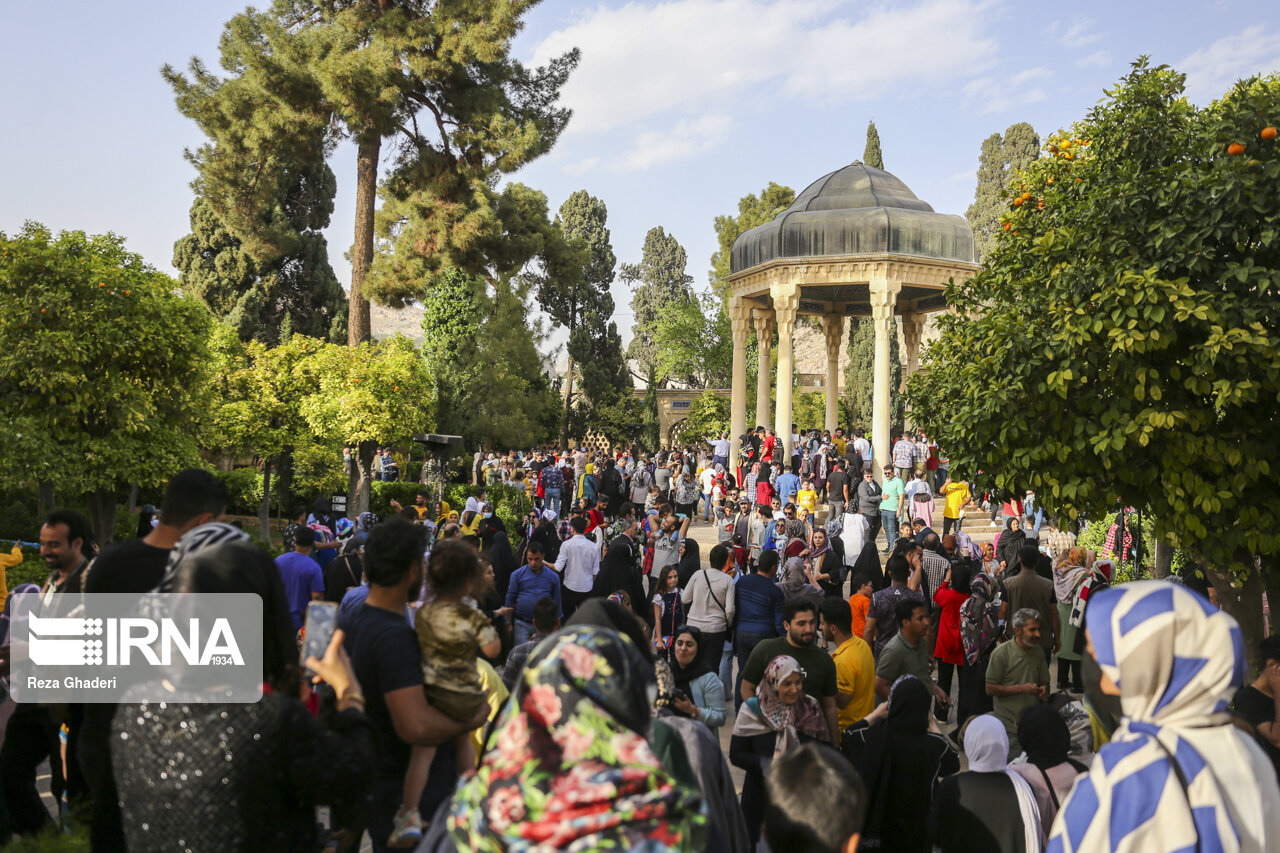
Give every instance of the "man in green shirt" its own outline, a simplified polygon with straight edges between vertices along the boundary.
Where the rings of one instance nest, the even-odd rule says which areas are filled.
[[[1011,620],[1014,631],[1014,639],[999,646],[991,655],[986,677],[986,693],[993,698],[994,714],[1004,725],[1009,737],[1010,750],[1009,757],[1014,758],[1023,751],[1016,738],[1018,718],[1027,707],[1048,700],[1049,672],[1047,661],[1040,648],[1041,616],[1037,610],[1023,608],[1015,612]]]
[[[892,466],[887,466],[883,469],[884,475],[880,499],[882,525],[886,535],[886,553],[890,552],[893,548],[898,535],[898,518],[904,492],[904,485]]]
[[[782,655],[793,657],[805,671],[804,692],[820,701],[833,744],[839,744],[839,734],[836,702],[837,678],[835,665],[830,655],[814,644],[818,627],[818,613],[816,605],[810,600],[796,597],[785,601],[783,609],[784,636],[761,641],[755,646],[742,672],[741,695],[744,702],[756,695],[757,685],[762,681],[766,667],[773,658]]]
[[[880,699],[887,700],[893,683],[902,675],[913,675],[931,689],[941,706],[949,705],[949,697],[933,682],[929,666],[930,658],[929,649],[925,639],[929,631],[930,623],[925,606],[917,600],[903,599],[895,606],[895,616],[899,625],[899,632],[884,645],[876,662],[875,690]]]

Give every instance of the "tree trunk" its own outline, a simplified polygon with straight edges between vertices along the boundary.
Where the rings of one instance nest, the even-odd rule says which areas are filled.
[[[347,502],[349,517],[354,518],[361,513],[369,510],[371,494],[371,485],[373,478],[373,459],[378,444],[372,440],[359,443],[353,463],[352,489]]]
[[[139,485],[136,481],[130,484],[130,490],[128,508],[128,514],[132,516],[138,507]]]
[[[1155,547],[1155,556],[1152,574],[1152,579],[1167,579],[1171,574],[1171,565],[1175,550],[1172,545],[1157,536]]]
[[[373,260],[374,234],[374,220],[377,184],[377,177],[381,138],[375,136],[372,141],[360,141],[358,149],[355,230],[352,252],[352,276],[349,296],[348,345],[354,347],[371,339],[370,305],[363,293],[363,285]]]
[[[98,489],[85,494],[85,502],[88,510],[90,524],[96,540],[101,548],[113,541],[116,516],[117,512],[116,501],[116,492],[112,489]]]
[[[263,540],[270,542],[270,515],[272,460],[269,456],[263,460],[263,494],[258,513],[260,528],[260,534]]]
[[[565,400],[562,426],[560,438],[560,447],[567,447],[569,438],[568,434],[570,417],[570,413],[573,389],[574,371],[574,359],[570,356],[567,363]]]
[[[1238,588],[1233,585],[1234,573],[1206,565],[1205,572],[1215,591],[1222,610],[1236,619],[1241,629],[1248,667],[1246,675],[1246,682],[1253,679],[1261,669],[1262,663],[1259,659],[1258,643],[1264,637],[1262,601],[1264,586],[1262,577],[1256,569],[1250,571],[1244,583]],[[1252,558],[1248,556],[1247,561],[1252,564]]]
[[[49,512],[53,510],[55,501],[52,484],[45,482],[38,483],[38,496],[37,515],[41,518]]]
[[[1266,607],[1264,613],[1265,624],[1264,630],[1266,637],[1276,633],[1276,621],[1274,610],[1275,603],[1280,602],[1280,559],[1273,555],[1261,557],[1260,562],[1266,595]]]

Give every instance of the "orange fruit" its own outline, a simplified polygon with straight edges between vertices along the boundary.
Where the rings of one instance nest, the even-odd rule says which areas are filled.
[[[1024,192],[1021,196],[1021,197],[1024,201],[1028,200],[1032,197],[1030,192]]]
[[[1053,176],[1049,176],[1047,179],[1046,183],[1048,184],[1052,184],[1053,183],[1055,179]]]
[[[123,291],[126,296],[130,294],[130,290],[127,290],[127,289]]]
[[[1007,222],[1003,224],[1003,229],[1008,232],[1011,228],[1011,224]]]
[[[1044,203],[1045,202],[1041,201],[1037,203],[1037,210],[1043,210],[1044,208]]]
[[[1016,207],[1022,206],[1024,202],[1022,198],[1015,198],[1012,204]]]
[[[1261,131],[1260,135],[1262,139],[1267,141],[1274,140],[1277,136],[1277,128],[1273,126],[1268,126]]]
[[[1227,153],[1232,156],[1236,156],[1242,154],[1245,149],[1242,143],[1231,143],[1227,148]]]
[[[43,308],[41,308],[41,314],[43,314],[47,313],[47,309]]]
[[[105,283],[101,282],[99,282],[98,285],[99,288],[103,288],[105,287]]]

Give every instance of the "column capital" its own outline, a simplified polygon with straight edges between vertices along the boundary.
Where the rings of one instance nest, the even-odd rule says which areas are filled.
[[[822,315],[822,322],[824,335],[829,359],[833,351],[837,352],[843,335],[845,317],[841,314],[833,313]]]
[[[872,317],[878,323],[886,323],[892,318],[896,304],[897,296],[901,289],[901,282],[882,278],[873,278],[869,283],[870,306],[872,310]]]
[[[773,311],[776,323],[781,327],[788,329],[793,325],[797,314],[800,295],[800,287],[796,281],[777,279],[770,284],[770,293],[773,303]]]
[[[751,308],[751,314],[756,331],[758,336],[767,337],[772,335],[775,325],[775,319],[774,312],[771,308],[757,307]]]
[[[742,297],[731,297],[728,311],[734,336],[740,336],[745,340],[749,332],[749,327],[752,314],[752,307]]]

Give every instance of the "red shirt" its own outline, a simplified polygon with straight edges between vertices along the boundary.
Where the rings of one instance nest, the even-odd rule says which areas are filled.
[[[934,594],[934,600],[941,608],[934,655],[938,660],[959,666],[964,663],[964,653],[960,633],[960,608],[970,595],[958,593],[945,584]]]

